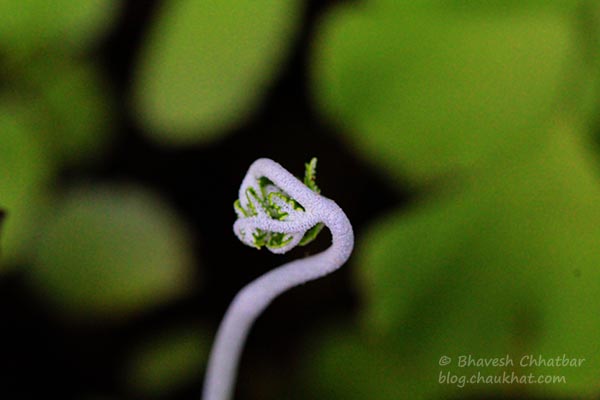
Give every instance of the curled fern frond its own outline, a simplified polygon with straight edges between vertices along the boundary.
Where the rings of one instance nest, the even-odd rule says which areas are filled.
[[[249,181],[245,179],[240,196],[234,203],[234,209],[239,219],[246,219],[253,222],[262,222],[262,224],[248,224],[244,228],[240,228],[236,233],[244,243],[258,249],[265,247],[276,253],[283,253],[298,245],[303,246],[313,241],[324,227],[322,223],[316,222],[307,229],[300,231],[289,229],[292,225],[286,225],[282,224],[277,228],[268,223],[268,220],[295,223],[306,220],[310,213],[296,200],[266,177],[257,177]],[[310,162],[305,164],[304,184],[314,192],[320,193],[320,189],[316,184],[316,172],[317,158],[312,158]],[[258,227],[258,225],[267,225],[268,229]]]
[[[350,256],[354,245],[354,236],[351,224],[344,212],[334,201],[319,194],[320,190],[316,184],[316,157],[306,164],[304,180],[299,180],[273,160],[262,158],[252,163],[242,182],[234,208],[238,218],[232,227],[236,235],[244,244],[258,248],[265,246],[273,253],[283,254],[297,245],[307,244],[315,238],[325,225],[331,233],[331,246],[319,253],[288,262],[264,274],[240,290],[231,303],[218,330],[208,363],[203,391],[203,400],[230,400],[233,396],[236,373],[244,342],[253,323],[261,313],[277,296],[294,287],[322,277],[340,268]]]

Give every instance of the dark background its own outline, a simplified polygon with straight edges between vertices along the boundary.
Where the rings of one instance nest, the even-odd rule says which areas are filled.
[[[318,181],[324,195],[337,200],[351,219],[357,236],[368,221],[387,209],[407,201],[410,194],[401,195],[387,187],[383,179],[357,160],[335,137],[334,128],[318,117],[309,100],[307,66],[308,50],[317,18],[336,1],[310,1],[303,17],[302,28],[289,58],[251,119],[218,143],[174,150],[155,145],[145,138],[125,103],[132,79],[134,60],[159,1],[126,1],[115,28],[91,55],[107,73],[117,98],[116,138],[104,162],[92,167],[63,169],[60,184],[66,186],[78,182],[135,181],[160,192],[198,233],[194,251],[202,257],[202,289],[182,300],[127,321],[110,323],[88,321],[81,324],[59,318],[27,286],[20,268],[0,279],[0,314],[3,320],[0,356],[7,370],[0,379],[2,393],[13,399],[42,397],[80,398],[93,394],[115,395],[119,398],[135,398],[122,384],[120,367],[124,351],[147,333],[169,324],[185,321],[201,321],[214,332],[230,301],[238,290],[255,277],[287,260],[326,248],[329,238],[324,232],[312,246],[295,250],[284,256],[275,256],[266,251],[255,251],[240,244],[231,231],[234,217],[232,206],[245,171],[256,158],[267,157],[278,160],[298,176],[302,176],[304,163],[314,156],[319,158]],[[288,370],[291,377],[303,337],[325,320],[333,318],[351,319],[361,302],[350,280],[351,262],[334,275],[293,290],[276,301],[260,318],[251,333],[244,353],[238,386],[242,392],[235,398],[253,398],[242,391],[256,375],[256,366]],[[200,398],[202,375],[194,383],[169,397],[175,399]],[[301,135],[306,139],[290,145],[281,132],[292,137]],[[378,202],[374,203],[369,196],[370,190],[378,193]],[[210,196],[203,195],[203,187],[212,187]]]

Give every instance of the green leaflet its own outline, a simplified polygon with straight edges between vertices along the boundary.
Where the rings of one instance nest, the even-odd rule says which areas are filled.
[[[262,177],[258,180],[259,192],[254,188],[248,188],[245,194],[248,201],[247,209],[243,207],[239,199],[234,202],[234,208],[239,217],[250,217],[258,215],[258,209],[259,207],[271,218],[276,220],[283,221],[289,216],[276,201],[279,200],[291,206],[293,210],[302,212],[306,211],[296,200],[292,198],[286,193],[277,188],[278,191],[268,191],[269,186],[277,187],[267,177]],[[272,249],[281,248],[287,244],[292,240],[292,236],[288,234],[279,232],[268,232],[258,229],[253,233],[254,245],[258,250],[264,246]],[[316,184],[316,174],[317,158],[313,157],[305,166],[304,182],[306,186],[317,193],[320,193],[320,189]],[[299,243],[300,247],[306,245],[314,240],[325,226],[321,222],[308,230],[304,235]]]
[[[299,243],[300,246],[304,246],[308,244],[314,240],[318,235],[321,231],[323,229],[324,225],[323,223],[319,223],[307,231]]]
[[[313,157],[310,162],[305,164],[305,172],[304,181],[305,185],[309,187],[309,188],[317,193],[321,193],[320,189],[316,184],[316,174],[317,158]]]
[[[313,157],[310,162],[305,164],[305,171],[304,182],[309,188],[317,193],[321,193],[320,188],[316,184],[316,176],[317,158]],[[324,226],[321,222],[307,231],[299,243],[300,246],[303,246],[311,242],[316,238],[323,228]]]

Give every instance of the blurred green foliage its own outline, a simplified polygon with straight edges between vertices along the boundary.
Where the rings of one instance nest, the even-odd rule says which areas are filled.
[[[73,61],[68,62],[57,57],[47,64],[45,58],[36,63],[29,63],[9,72],[12,78],[8,90],[0,94],[0,127],[3,141],[1,163],[6,166],[2,169],[0,202],[8,210],[7,227],[3,241],[5,264],[22,262],[33,237],[37,232],[35,225],[42,219],[51,196],[54,178],[63,166],[91,162],[99,158],[110,139],[110,98],[95,69],[88,65]]]
[[[27,102],[32,111],[37,113],[38,123],[37,129],[45,134],[38,134],[47,152],[61,164],[78,165],[84,163],[89,164],[100,159],[110,142],[113,116],[111,108],[113,101],[106,81],[88,61],[70,60],[56,56],[52,59],[28,64],[23,72],[23,80],[26,80],[27,91],[19,92],[24,96],[18,100]]]
[[[115,0],[91,1],[56,0],[50,2],[42,0],[31,0],[9,1],[0,1],[0,15],[2,15],[2,24],[0,24],[0,45],[11,57],[21,57],[32,52],[57,48],[80,52],[88,48],[98,36],[109,29],[119,6],[119,2]]]
[[[247,2],[232,0],[212,0],[206,1],[180,0],[163,4],[160,17],[153,26],[139,64],[133,98],[135,111],[150,135],[161,143],[170,144],[188,144],[208,141],[233,128],[248,116],[260,101],[263,93],[272,80],[289,49],[297,27],[301,10],[301,1],[258,0]]]
[[[0,102],[0,132],[2,132],[2,144],[0,148],[0,206],[8,213],[2,235],[2,258],[4,262],[0,266],[0,271],[7,266],[7,260],[15,260],[26,252],[31,244],[33,234],[49,200],[49,193],[48,180],[55,168],[50,157],[48,157],[41,143],[28,109],[21,105],[14,104],[3,98]]]
[[[316,42],[314,65],[315,95],[325,112],[339,123],[363,158],[382,167],[393,179],[410,178],[415,181],[496,165],[528,152],[547,137],[547,132],[555,114],[564,108],[567,100],[582,93],[577,81],[584,80],[586,88],[590,84],[588,75],[574,76],[593,41],[587,37],[582,40],[581,33],[586,26],[577,25],[581,2],[487,2],[483,3],[432,1],[407,7],[403,2],[382,2],[367,9],[363,7],[338,8],[328,15]]]
[[[52,213],[39,245],[31,273],[34,285],[61,311],[78,316],[113,318],[140,311],[152,305],[160,304],[182,293],[189,285],[192,274],[193,261],[184,224],[153,194],[131,187],[104,188],[96,186],[69,194]]]
[[[413,208],[392,213],[374,224],[357,251],[358,274],[357,279],[367,298],[360,332],[323,339],[315,351],[318,362],[311,365],[311,387],[322,387],[307,398],[321,398],[325,392],[332,399],[394,399],[408,394],[414,399],[458,396],[476,390],[486,393],[500,390],[489,386],[469,386],[459,391],[454,385],[438,385],[438,372],[450,370],[462,374],[473,370],[439,367],[438,360],[443,354],[452,357],[469,354],[479,357],[501,357],[507,354],[516,359],[525,354],[586,358],[584,368],[525,368],[525,373],[566,375],[567,384],[524,387],[516,390],[566,396],[596,394],[600,361],[596,359],[596,339],[600,333],[600,318],[594,310],[600,306],[600,254],[596,251],[600,233],[600,188],[589,156],[571,131],[552,132],[552,140],[538,153],[508,170],[497,170],[491,175],[479,178],[466,188],[462,187]],[[387,386],[386,390],[369,392],[380,385]],[[499,368],[490,368],[481,372],[498,373]]]
[[[339,123],[358,154],[387,173],[395,181],[409,180],[418,185],[443,177],[455,177],[414,207],[393,212],[377,221],[360,241],[355,257],[358,264],[356,282],[366,297],[361,329],[344,326],[315,341],[306,359],[305,388],[298,398],[358,399],[451,398],[480,393],[542,394],[549,396],[597,396],[600,361],[596,359],[596,339],[600,334],[600,319],[596,312],[600,291],[600,190],[597,163],[591,152],[590,131],[599,102],[598,23],[597,3],[584,1],[468,2],[463,1],[393,2],[381,0],[336,9],[325,18],[315,49],[314,70],[315,95],[327,115]],[[462,388],[437,383],[441,372],[498,374],[502,369],[466,369],[438,366],[439,357],[471,354],[477,358],[536,356],[586,358],[584,367],[567,369],[535,367],[520,369],[523,374],[565,374],[567,383],[552,385],[473,385]]]
[[[97,68],[86,61],[82,54],[104,32],[109,29],[118,9],[117,1],[85,2],[66,0],[49,3],[37,0],[26,0],[21,2],[0,2],[0,13],[3,17],[0,29],[0,48],[4,57],[0,60],[0,77],[4,81],[0,91],[0,129],[2,133],[2,155],[0,161],[3,165],[0,181],[0,205],[7,209],[7,225],[2,240],[3,255],[0,270],[27,261],[44,218],[52,202],[54,181],[63,166],[96,160],[110,139],[110,106],[112,102],[107,85],[103,81]]]
[[[126,370],[123,374],[126,386],[139,398],[163,398],[175,389],[189,383],[197,381],[198,377],[202,375],[210,346],[210,341],[203,329],[199,327],[175,327],[154,337],[148,338],[142,343],[133,349],[126,364]]]
[[[23,274],[44,303],[66,319],[109,319],[129,317],[184,295],[193,282],[195,261],[191,249],[189,229],[159,196],[134,185],[81,186],[72,180],[61,180],[64,171],[71,171],[98,162],[110,147],[114,134],[114,100],[112,90],[102,74],[92,50],[113,26],[122,4],[117,0],[99,1],[56,0],[52,2],[25,0],[0,2],[0,54],[0,208],[5,214],[0,241],[0,274],[10,268]],[[188,369],[197,374],[197,362],[178,365],[179,374]],[[200,337],[199,352],[189,352],[189,356],[204,359],[204,346]],[[192,340],[184,334],[182,343],[186,347]],[[164,381],[169,381],[174,374],[170,370]]]

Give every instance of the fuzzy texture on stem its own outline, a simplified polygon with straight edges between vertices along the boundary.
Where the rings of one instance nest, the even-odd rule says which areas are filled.
[[[331,231],[332,244],[327,250],[309,257],[292,261],[266,273],[243,288],[236,296],[229,307],[218,331],[209,359],[203,392],[203,400],[230,400],[232,395],[239,359],[248,333],[253,323],[274,298],[293,287],[324,276],[341,267],[347,260],[352,252],[354,240],[352,226],[342,209],[333,201],[318,194],[314,184],[309,187],[292,175],[279,164],[269,159],[258,159],[251,165],[240,187],[239,202],[236,206],[239,218],[234,225],[234,232],[243,243],[255,247],[261,247],[256,243],[264,243],[273,253],[282,254],[299,244],[311,229],[322,223]],[[270,213],[259,205],[253,204],[253,195],[259,200],[269,198],[276,209],[275,213]],[[316,159],[307,166],[307,175],[309,166],[315,167]],[[265,236],[272,235],[267,243]]]

